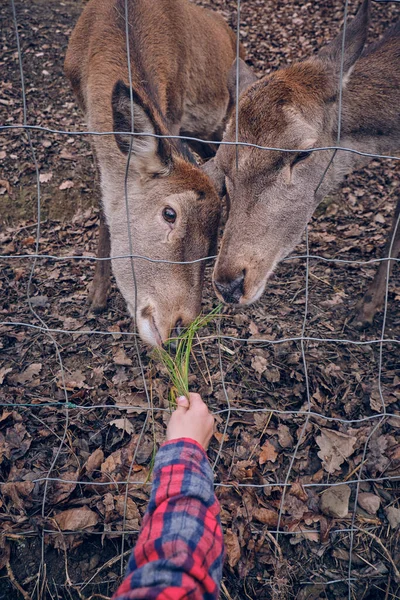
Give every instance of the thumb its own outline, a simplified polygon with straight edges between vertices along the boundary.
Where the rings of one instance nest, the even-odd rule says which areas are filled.
[[[176,400],[177,406],[176,410],[178,413],[185,414],[189,407],[189,400],[184,396],[179,396]]]

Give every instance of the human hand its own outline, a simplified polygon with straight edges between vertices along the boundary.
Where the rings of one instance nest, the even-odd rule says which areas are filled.
[[[177,397],[177,408],[172,415],[167,428],[167,434],[166,439],[169,441],[185,437],[197,441],[206,451],[214,430],[214,419],[200,395],[195,393],[189,393],[189,401],[185,396]]]

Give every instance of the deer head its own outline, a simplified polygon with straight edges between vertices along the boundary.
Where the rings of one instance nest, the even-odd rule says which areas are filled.
[[[341,63],[342,33],[316,56],[257,80],[242,60],[239,66],[241,86],[240,91],[238,139],[242,142],[275,148],[292,149],[297,152],[268,151],[252,147],[239,147],[237,157],[235,146],[221,145],[214,160],[205,167],[221,194],[226,192],[229,214],[214,272],[214,283],[218,296],[226,302],[246,304],[256,301],[262,294],[268,279],[279,262],[294,249],[319,202],[354,166],[354,155],[339,151],[331,163],[332,151],[311,152],[313,148],[335,146],[337,141],[340,75],[343,70],[342,87],[346,89],[354,67],[361,54],[366,40],[369,4],[366,0],[346,30],[343,63]],[[234,142],[236,138],[235,117],[231,116],[223,141]],[[342,143],[351,143],[344,126]],[[343,105],[343,123],[348,111],[347,98]]]
[[[220,200],[210,180],[197,166],[187,149],[173,140],[143,135],[130,136],[125,133],[132,131],[131,92],[125,84],[120,81],[115,84],[112,96],[112,105],[116,146],[111,153],[108,147],[100,162],[104,206],[111,239],[111,256],[119,256],[132,254],[173,263],[198,260],[208,256],[215,246],[220,211]],[[188,324],[199,314],[205,262],[201,261],[193,264],[170,264],[166,262],[153,262],[143,259],[115,258],[112,262],[113,272],[132,316],[136,318],[139,332],[143,340],[152,345],[160,344],[166,340],[174,328]],[[132,90],[134,131],[144,134],[164,135],[167,131],[157,110],[145,102],[136,91]],[[126,170],[129,155],[129,168]]]

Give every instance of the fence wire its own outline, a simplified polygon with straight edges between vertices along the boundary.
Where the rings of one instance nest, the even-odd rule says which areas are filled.
[[[286,493],[292,485],[292,471],[311,419],[318,419],[328,423],[349,424],[371,423],[371,428],[363,446],[361,461],[357,476],[338,482],[314,482],[302,483],[302,487],[323,490],[347,484],[355,489],[354,509],[350,519],[350,526],[332,529],[329,534],[349,535],[349,558],[347,578],[301,581],[300,585],[317,585],[326,586],[346,583],[349,600],[354,598],[354,585],[359,579],[353,576],[352,559],[356,533],[360,530],[356,525],[356,508],[361,484],[400,481],[400,476],[363,477],[369,441],[388,419],[400,419],[400,415],[387,409],[382,388],[384,344],[400,344],[400,339],[385,336],[388,308],[390,261],[399,262],[399,258],[391,256],[396,232],[400,221],[400,214],[395,225],[388,257],[364,261],[332,258],[311,254],[307,226],[305,234],[306,254],[288,256],[284,261],[305,260],[304,312],[300,335],[273,340],[254,337],[250,339],[226,335],[221,332],[221,320],[218,321],[216,334],[200,337],[198,342],[217,341],[220,378],[226,408],[212,411],[223,419],[223,431],[213,464],[213,470],[217,473],[228,429],[233,414],[255,414],[282,415],[304,419],[283,480],[258,484],[241,482],[229,483],[215,479],[215,489],[239,489],[261,490],[278,488],[282,490],[276,529],[268,529],[275,538],[274,552],[277,558],[280,537],[298,535],[299,531],[287,531],[282,526]],[[237,169],[241,147],[250,147],[267,151],[298,152],[302,150],[268,147],[239,141],[239,61],[236,71],[235,142],[206,140],[188,136],[146,134],[135,132],[134,110],[129,33],[129,1],[124,0],[125,37],[130,93],[131,133],[121,132],[130,136],[130,148],[127,156],[124,185],[127,232],[130,253],[104,258],[87,255],[61,255],[40,253],[42,199],[39,167],[31,132],[39,131],[52,135],[85,136],[99,136],[114,135],[119,132],[75,131],[50,128],[27,122],[29,115],[16,5],[16,0],[10,0],[20,74],[23,109],[23,123],[14,125],[0,125],[0,132],[5,134],[20,130],[26,138],[34,168],[37,192],[37,220],[34,252],[22,254],[0,254],[0,260],[25,260],[31,262],[26,295],[32,319],[39,323],[5,320],[0,325],[5,328],[24,328],[45,335],[53,346],[60,369],[63,401],[32,403],[0,403],[4,407],[27,407],[39,411],[44,408],[55,407],[63,411],[63,431],[46,475],[32,480],[34,484],[45,483],[40,515],[45,518],[50,483],[57,483],[96,487],[110,486],[110,481],[102,482],[60,478],[53,475],[62,450],[66,447],[71,411],[83,413],[100,409],[138,410],[145,415],[126,478],[114,483],[117,489],[125,488],[122,530],[94,531],[89,534],[121,538],[121,551],[118,557],[122,576],[129,551],[126,547],[126,536],[137,534],[139,530],[126,528],[129,486],[149,487],[150,483],[134,479],[133,471],[141,441],[150,423],[154,421],[154,412],[167,412],[167,408],[160,407],[154,408],[140,349],[135,318],[133,331],[117,333],[125,338],[133,340],[147,406],[134,406],[130,404],[76,404],[70,400],[66,383],[66,373],[62,355],[63,349],[54,334],[111,336],[116,333],[99,329],[61,329],[49,327],[32,302],[32,282],[39,261],[85,261],[89,263],[105,260],[129,259],[134,285],[134,311],[137,316],[138,305],[135,261],[188,265],[217,258],[210,256],[190,261],[171,261],[135,254],[133,250],[128,191],[132,145],[136,135],[213,144],[235,145]],[[318,337],[307,335],[309,306],[310,261],[347,265],[368,265],[387,263],[383,320],[380,336],[369,340],[355,340],[337,337]],[[227,340],[248,345],[276,346],[280,344],[298,342],[300,346],[305,385],[306,410],[282,410],[270,408],[249,408],[233,406],[225,382],[222,341]],[[379,414],[353,419],[348,419],[316,412],[312,406],[308,371],[307,346],[310,342],[327,344],[378,345],[378,362],[377,383],[381,407]],[[348,0],[343,1],[343,30],[340,75],[337,145],[310,149],[312,152],[331,151],[332,155],[317,190],[322,183],[338,150],[366,157],[399,161],[400,157],[365,152],[341,145],[344,52],[348,17]],[[60,533],[43,526],[40,532],[35,529],[22,532],[21,536],[41,536],[41,561],[39,573],[32,596],[41,597],[46,570],[45,536],[56,536]],[[236,54],[239,58],[241,37],[241,1],[237,0],[236,31]],[[102,566],[89,580],[73,584],[82,590],[89,586],[105,565]],[[62,535],[75,535],[85,531],[73,531]],[[273,584],[272,580],[262,578],[265,584]]]

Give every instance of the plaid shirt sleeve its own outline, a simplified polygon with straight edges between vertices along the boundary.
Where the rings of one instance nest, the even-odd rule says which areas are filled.
[[[154,478],[150,501],[138,540],[130,558],[125,579],[114,596],[113,600],[143,599],[150,600],[212,600],[217,599],[221,580],[224,551],[223,538],[219,515],[220,507],[214,493],[213,474],[204,450],[198,443],[190,439],[183,438],[164,443],[157,454],[154,469]]]

